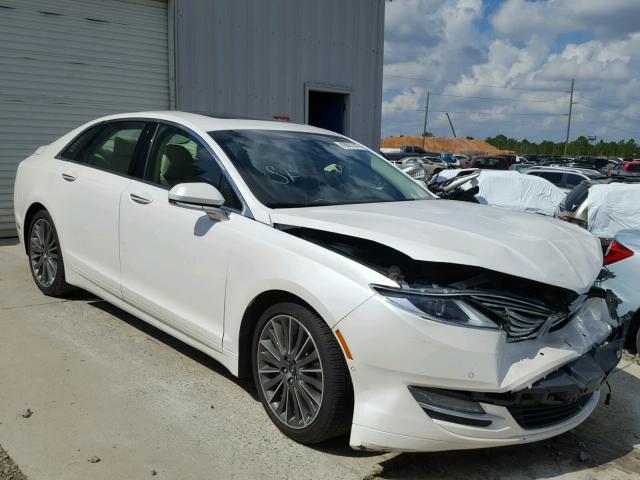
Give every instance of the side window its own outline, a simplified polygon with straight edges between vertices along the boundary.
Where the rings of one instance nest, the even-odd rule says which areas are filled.
[[[145,122],[128,122],[120,122],[110,123],[105,126],[87,148],[82,157],[82,162],[110,172],[122,174],[127,174],[131,165],[139,138],[145,126]]]
[[[573,188],[579,184],[583,179],[583,178],[578,175],[572,174],[566,174],[565,177],[565,185],[563,185],[567,188]]]
[[[541,172],[540,175],[543,178],[547,180],[555,185],[559,185],[561,182],[563,174],[558,172]]]
[[[59,157],[66,160],[81,161],[83,152],[85,148],[95,137],[104,126],[103,124],[98,124],[86,130],[76,137],[59,155]]]
[[[148,181],[169,189],[179,183],[200,182],[208,183],[218,188],[225,199],[224,205],[242,211],[242,204],[224,175],[219,165],[206,148],[201,143],[188,133],[173,126],[161,124],[157,131],[143,178]]]

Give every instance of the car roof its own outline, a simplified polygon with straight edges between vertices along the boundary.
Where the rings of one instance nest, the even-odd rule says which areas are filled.
[[[151,119],[164,120],[178,123],[191,128],[195,127],[205,131],[234,130],[246,130],[251,129],[270,130],[291,131],[324,134],[336,136],[343,136],[334,132],[316,127],[300,124],[281,121],[257,119],[250,119],[238,117],[232,117],[221,114],[208,114],[179,111],[145,111],[139,112],[117,114],[99,118],[95,121],[104,121],[122,119]]]
[[[606,178],[603,174],[594,170],[559,166],[558,167],[550,166],[541,167],[537,166],[534,166],[529,168],[529,170],[525,173],[534,172],[548,172],[565,173],[569,173],[581,175],[591,178]]]

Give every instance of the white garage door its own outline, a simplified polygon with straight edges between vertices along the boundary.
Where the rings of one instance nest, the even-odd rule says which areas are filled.
[[[17,163],[41,145],[46,144],[73,128],[93,118],[111,113],[170,108],[167,1],[149,0],[0,0],[0,237],[15,234],[12,198]]]

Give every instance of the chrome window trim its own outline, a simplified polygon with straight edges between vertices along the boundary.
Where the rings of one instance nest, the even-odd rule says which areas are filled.
[[[151,137],[144,161],[144,172],[146,170],[154,140],[160,123],[172,126],[186,132],[202,143],[217,164],[221,170],[222,174],[227,180],[243,206],[242,210],[221,206],[220,209],[230,213],[238,213],[250,219],[254,219],[252,212],[234,180],[206,140],[200,135],[191,129],[179,123],[169,120],[156,118],[142,117],[127,117],[101,121],[93,123],[85,128],[66,144],[54,157],[55,159],[79,165],[117,176],[140,182],[168,191],[169,189],[153,182],[148,181],[143,178],[136,177],[104,169],[82,162],[65,158],[61,155],[73,142],[90,129],[99,125],[104,125],[112,123],[135,121],[141,121],[147,123],[154,123],[156,127]]]

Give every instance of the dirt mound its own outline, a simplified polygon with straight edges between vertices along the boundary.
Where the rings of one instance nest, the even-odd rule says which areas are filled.
[[[476,154],[486,153],[495,154],[500,152],[507,153],[483,141],[479,140],[471,140],[462,138],[444,137],[426,137],[424,147],[426,151],[453,153]],[[381,142],[381,148],[396,148],[405,145],[409,145],[422,146],[423,137],[415,136],[403,136],[401,137],[390,137],[384,138]]]

